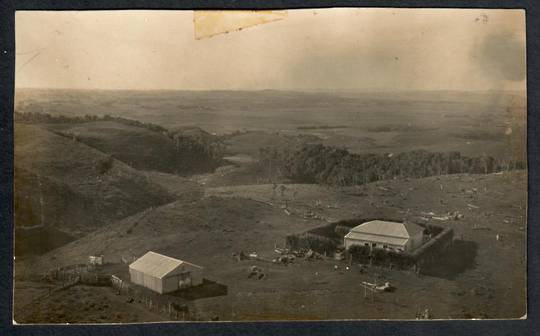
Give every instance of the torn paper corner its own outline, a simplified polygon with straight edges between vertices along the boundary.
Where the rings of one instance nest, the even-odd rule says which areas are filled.
[[[193,17],[195,38],[200,39],[215,36],[215,35],[237,31],[250,27],[284,19],[287,15],[287,11],[257,10],[196,10]]]

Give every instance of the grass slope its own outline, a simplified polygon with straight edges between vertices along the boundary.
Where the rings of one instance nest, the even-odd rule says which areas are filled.
[[[453,175],[427,178],[384,181],[356,187],[330,188],[313,185],[288,185],[284,194],[273,194],[271,185],[238,186],[207,189],[205,198],[191,202],[180,201],[151,209],[117,222],[45,255],[34,265],[36,271],[85,261],[89,254],[100,253],[111,256],[129,254],[139,255],[151,249],[205,266],[205,277],[228,286],[228,295],[194,301],[200,318],[219,315],[222,320],[269,319],[413,318],[419,309],[429,308],[436,318],[519,317],[525,313],[526,227],[526,173],[517,171],[503,174],[477,175]],[[459,211],[465,216],[458,220],[428,220],[434,224],[453,227],[458,241],[457,250],[440,262],[449,265],[443,271],[455,269],[454,275],[435,269],[422,277],[406,272],[371,267],[367,273],[361,273],[356,266],[345,271],[346,263],[333,260],[310,262],[298,260],[291,266],[283,266],[257,261],[235,262],[231,256],[232,251],[257,251],[262,258],[272,259],[274,244],[282,245],[286,234],[324,225],[326,221],[313,218],[304,219],[303,214],[309,210],[326,219],[337,220],[357,217],[408,218],[419,222],[429,212],[442,217],[448,212]],[[358,282],[391,281],[397,288],[395,293],[377,295],[373,301],[364,298],[364,291]],[[268,276],[263,280],[247,279],[247,269],[252,265],[263,267]],[[291,215],[286,215],[282,208],[286,198]],[[314,205],[317,200],[323,202],[319,208]],[[339,265],[340,271],[334,271],[334,265]]]
[[[174,172],[181,169],[181,165],[180,158],[171,139],[160,133],[140,127],[132,126],[112,121],[98,121],[76,124],[52,124],[48,126],[50,129],[58,131],[62,134],[76,137],[77,140],[112,156],[117,159],[128,164],[136,169],[149,170],[154,170],[166,172]]]
[[[15,124],[15,226],[20,227],[43,226],[58,228],[76,235],[90,231],[106,223],[138,212],[149,207],[165,203],[172,200],[172,196],[164,189],[149,180],[146,176],[120,161],[112,160],[105,154],[83,144],[55,134],[36,126]],[[98,167],[101,162],[111,162],[107,172],[99,171]]]

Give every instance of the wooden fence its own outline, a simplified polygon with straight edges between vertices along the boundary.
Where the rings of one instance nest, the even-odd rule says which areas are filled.
[[[417,268],[418,267],[437,261],[440,255],[445,252],[448,248],[452,246],[454,238],[453,228],[446,228],[439,232],[436,236],[431,238],[430,240],[414,251],[411,255],[416,261]]]
[[[135,302],[143,304],[145,308],[153,312],[155,312],[165,316],[172,320],[194,320],[194,315],[187,305],[182,303],[180,298],[176,298],[171,296],[155,293],[148,289],[133,285],[127,281],[125,281],[115,275],[110,275],[110,284],[119,294],[128,296],[131,298],[127,301],[131,303]]]
[[[195,316],[188,306],[182,298],[169,295],[162,295],[145,288],[134,285],[113,274],[101,274],[96,272],[95,266],[84,264],[77,264],[50,270],[46,275],[49,279],[60,282],[58,287],[44,296],[45,297],[50,295],[54,292],[67,289],[73,286],[81,284],[95,286],[109,286],[116,290],[118,294],[129,297],[126,304],[137,302],[143,304],[145,308],[153,312],[163,315],[172,320],[194,320]]]

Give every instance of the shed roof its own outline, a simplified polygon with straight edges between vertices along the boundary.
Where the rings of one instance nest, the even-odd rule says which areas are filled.
[[[350,230],[350,233],[367,234],[384,236],[405,239],[407,239],[415,235],[424,230],[421,226],[413,223],[403,223],[386,221],[378,220],[374,220],[362,224],[355,227]]]
[[[129,268],[136,270],[160,279],[165,277],[168,274],[183,264],[186,264],[194,267],[201,268],[202,267],[177,259],[154,252],[150,251],[129,265]]]

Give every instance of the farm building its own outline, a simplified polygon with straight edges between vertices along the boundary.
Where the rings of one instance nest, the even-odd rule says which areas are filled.
[[[173,292],[183,288],[199,285],[203,282],[203,267],[192,264],[188,262],[163,255],[155,252],[150,251],[129,265],[129,270],[131,282],[148,288],[161,294]]]
[[[378,220],[373,220],[354,227],[349,232],[344,238],[344,243],[346,250],[355,245],[367,246],[371,248],[379,248],[399,252],[410,252],[423,244],[423,234],[424,228],[416,224],[410,223],[403,223]]]

